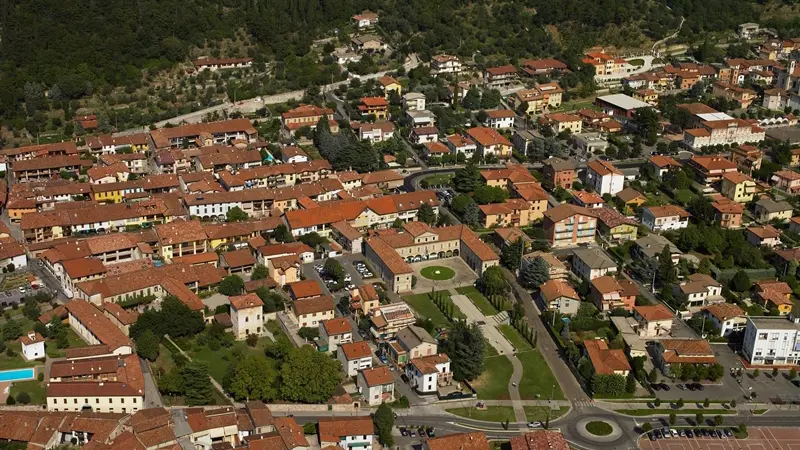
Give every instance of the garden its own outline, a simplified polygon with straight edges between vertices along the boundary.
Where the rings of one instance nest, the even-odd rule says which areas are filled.
[[[455,271],[450,268],[442,266],[429,266],[421,269],[420,274],[425,278],[438,281],[449,280],[455,276]]]

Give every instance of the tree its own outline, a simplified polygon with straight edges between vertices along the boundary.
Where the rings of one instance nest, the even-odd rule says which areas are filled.
[[[798,374],[798,372],[796,368],[792,367],[789,373],[789,378],[790,380],[794,380],[797,378]]]
[[[474,191],[473,197],[476,203],[482,205],[494,203],[501,203],[508,198],[508,192],[503,188],[485,185],[479,185]]]
[[[755,369],[752,375],[754,379],[755,378],[758,378],[760,374],[760,370],[759,369]]]
[[[328,258],[323,266],[324,272],[329,276],[334,279],[340,284],[342,283],[344,279],[346,274],[344,269],[341,265],[337,260],[332,258]]]
[[[304,403],[322,403],[328,400],[333,394],[340,382],[339,375],[341,364],[337,361],[322,353],[318,352],[311,346],[305,346],[292,349],[287,356],[280,372],[280,396],[283,400]]]
[[[213,398],[213,390],[206,365],[197,361],[192,361],[185,364],[181,370],[184,385],[185,403],[188,406],[195,406],[212,404]]]
[[[270,401],[276,399],[277,395],[277,381],[278,375],[273,366],[264,356],[250,355],[245,358],[240,359],[235,363],[223,381],[226,390],[231,394],[233,398],[239,401],[246,400],[255,400]]]
[[[2,331],[3,341],[13,341],[17,339],[22,335],[22,331],[21,326],[18,321],[11,319],[4,324]]]
[[[650,383],[654,383],[657,381],[658,373],[657,369],[654,366],[649,373],[648,376],[648,380]]]
[[[658,276],[660,285],[670,287],[670,285],[677,282],[677,271],[672,261],[672,257],[669,245],[665,245],[659,256],[659,267]]]
[[[319,246],[329,241],[324,237],[315,232],[311,232],[303,235],[298,238],[298,242],[299,241],[307,245],[313,249],[315,249]]]
[[[218,290],[221,293],[228,296],[235,296],[242,295],[244,290],[244,282],[240,276],[236,275],[229,275],[220,282]]]
[[[480,280],[480,284],[483,289],[485,294],[492,295],[503,295],[509,291],[510,287],[501,268],[498,266],[492,266],[485,270]]]
[[[451,181],[451,184],[456,191],[464,193],[470,192],[474,192],[476,188],[482,184],[482,179],[479,168],[470,160],[464,168],[456,170],[456,171]]]
[[[737,292],[743,292],[748,291],[751,285],[751,282],[747,274],[744,270],[740,270],[735,273],[729,284],[731,289]]]
[[[259,338],[257,334],[255,334],[251,333],[247,335],[245,340],[248,346],[253,348],[257,345]]]
[[[636,389],[636,379],[633,373],[634,372],[629,372],[629,373],[626,380],[626,392],[631,394],[635,393]]]
[[[711,275],[711,264],[708,258],[702,258],[699,264],[697,269],[697,273],[708,275]]]
[[[481,96],[480,92],[477,87],[473,86],[466,93],[464,97],[461,102],[463,107],[469,110],[476,110],[480,108],[481,104]]]
[[[502,97],[500,91],[496,89],[492,89],[487,91],[484,91],[481,97],[480,107],[484,109],[491,109],[498,108],[501,104]]]
[[[266,279],[268,275],[268,271],[267,267],[262,264],[256,264],[253,269],[251,276],[251,280],[257,280]]]
[[[730,402],[730,406],[733,408],[736,408],[737,403],[736,399],[732,399]]]
[[[156,360],[159,354],[159,348],[160,340],[151,329],[147,329],[136,339],[136,347],[138,355],[152,362]]]
[[[681,408],[685,405],[684,400],[681,398],[679,398],[676,403],[676,407],[680,409]]]
[[[23,307],[23,315],[27,318],[35,322],[41,314],[41,311],[37,302],[34,298],[26,298]]]
[[[773,380],[777,378],[779,371],[780,370],[776,367],[773,367],[772,374],[772,376]]]
[[[698,426],[702,424],[704,420],[704,415],[701,413],[696,413],[695,416],[695,422]]]
[[[642,431],[645,433],[649,433],[653,428],[651,423],[647,422],[646,422],[642,424]]]
[[[394,426],[394,414],[388,403],[381,403],[374,415],[373,420],[377,433],[378,439],[383,446],[388,448],[394,445],[392,433],[392,430]]]
[[[503,246],[501,253],[500,261],[502,265],[513,271],[517,270],[520,266],[520,260],[522,256],[524,244],[521,237],[516,242]]]
[[[31,402],[31,398],[29,394],[28,393],[23,391],[23,392],[18,393],[16,397],[16,402],[20,404],[25,405],[29,404]]]
[[[237,222],[244,221],[249,219],[249,215],[243,211],[240,207],[236,206],[228,210],[226,214],[226,222]]]
[[[484,370],[485,339],[481,330],[476,324],[468,324],[464,321],[458,321],[449,332],[447,339],[443,345],[443,352],[447,354],[451,360],[451,369],[456,380],[475,380]]]
[[[424,203],[419,207],[417,219],[421,222],[425,223],[429,225],[434,225],[437,219],[436,214],[431,206],[427,203]]]
[[[273,233],[273,237],[277,242],[284,243],[293,242],[293,237],[291,233],[288,229],[286,225],[280,223],[275,229]]]
[[[200,311],[193,311],[182,302],[172,295],[167,295],[161,303],[161,310],[150,309],[141,314],[137,320],[130,328],[130,337],[135,340],[149,328],[159,338],[167,334],[173,337],[180,337],[194,335],[200,333],[205,327],[203,316]]]
[[[461,217],[462,221],[468,225],[478,225],[480,218],[480,211],[477,204],[472,200],[466,207]]]
[[[68,332],[66,327],[59,317],[56,315],[54,315],[49,322],[47,331],[50,338],[55,339],[57,348],[69,348]]]
[[[714,422],[716,426],[722,426],[724,422],[724,419],[722,415],[716,415],[714,418]]]
[[[677,417],[676,413],[672,412],[669,416],[669,421],[670,425],[675,425],[677,418]]]
[[[661,403],[662,403],[660,398],[656,397],[654,401],[654,405],[656,408],[660,407]]]

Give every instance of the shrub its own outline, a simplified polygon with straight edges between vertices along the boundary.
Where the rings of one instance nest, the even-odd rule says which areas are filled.
[[[16,403],[16,401],[14,397],[12,396],[8,396],[6,402],[7,405],[15,405]]]
[[[40,372],[39,372],[37,376],[37,380],[40,382],[42,382],[44,379],[44,373]]]
[[[30,403],[31,399],[29,394],[28,393],[23,391],[16,395],[16,401],[21,404],[26,405]]]

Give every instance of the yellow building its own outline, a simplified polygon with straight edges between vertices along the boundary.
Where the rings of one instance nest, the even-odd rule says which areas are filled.
[[[721,192],[726,198],[738,203],[746,203],[752,201],[756,190],[756,184],[753,179],[737,171],[735,172],[728,172],[722,177]]]
[[[162,257],[165,261],[169,261],[174,257],[179,257],[198,254],[207,252],[207,236],[200,222],[193,219],[193,221],[178,221],[167,224],[156,225],[155,229]]]
[[[503,203],[498,203],[479,206],[483,220],[483,224],[484,228],[489,228],[494,226],[509,227],[522,227],[527,226],[536,220],[541,219],[545,209],[542,209],[539,204],[536,204],[535,209],[527,202],[521,199],[510,199]]]
[[[399,81],[390,76],[384,76],[377,79],[384,93],[385,98],[388,99],[393,91],[399,96],[403,95],[402,94],[402,86]]]
[[[646,196],[640,193],[632,188],[626,188],[619,192],[615,195],[622,201],[625,206],[624,210],[626,214],[632,214],[635,209],[642,206],[648,200]]]
[[[628,218],[617,211],[609,207],[593,208],[591,211],[597,215],[598,219],[598,226],[600,233],[608,236],[611,241],[631,241],[637,239],[638,227],[638,223],[634,220]]]
[[[142,192],[144,191],[140,184],[135,181],[127,181],[123,182],[96,184],[91,185],[93,201],[104,203],[121,203],[124,201],[127,194]]]

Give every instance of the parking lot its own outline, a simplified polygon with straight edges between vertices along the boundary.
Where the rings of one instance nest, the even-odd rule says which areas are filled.
[[[639,439],[639,448],[646,450],[687,450],[691,449],[712,450],[744,449],[749,450],[767,450],[771,449],[784,450],[800,450],[800,429],[792,428],[785,428],[770,427],[766,428],[748,428],[749,437],[745,439],[700,437],[696,438],[680,437],[651,441],[646,434]]]

